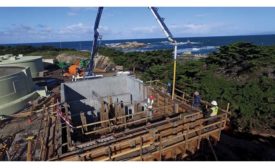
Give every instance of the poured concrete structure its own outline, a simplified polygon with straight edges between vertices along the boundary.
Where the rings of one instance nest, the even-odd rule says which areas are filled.
[[[12,114],[21,110],[27,105],[28,101],[32,100],[38,96],[34,89],[34,85],[32,79],[30,71],[30,68],[15,66],[0,66],[0,115],[8,115]]]
[[[69,124],[60,131],[56,132],[57,136],[53,136],[52,132],[45,132],[45,136],[51,135],[41,144],[50,144],[43,147],[45,150],[42,160],[91,161],[123,161],[128,160],[135,161],[140,160],[144,161],[163,160],[180,160],[195,153],[201,146],[201,142],[219,142],[221,132],[226,126],[228,112],[219,108],[218,115],[214,118],[204,117],[200,109],[192,107],[192,97],[177,89],[177,94],[174,99],[168,94],[164,84],[154,81],[150,81],[145,84],[138,79],[128,76],[117,76],[63,84],[61,94],[63,105],[60,115],[66,116]],[[97,121],[93,120],[93,115],[86,115],[86,110],[92,110],[93,107],[95,111],[99,111],[100,116]],[[53,126],[46,130],[58,130],[62,125],[56,126],[56,121],[48,120],[49,122],[42,125]],[[154,101],[152,107],[142,105],[148,96],[153,97]],[[53,143],[53,137],[62,137],[62,145],[51,145],[59,143],[57,141]],[[80,116],[80,122],[77,121],[76,116]],[[59,146],[65,147],[63,151],[60,150]],[[53,157],[55,151],[61,151]],[[210,104],[203,101],[203,105]],[[132,107],[132,114],[128,109]],[[61,131],[63,136],[58,135]],[[57,150],[46,150],[54,148]],[[47,153],[53,154],[47,156]]]
[[[42,57],[40,56],[24,56],[21,54],[18,56],[14,56],[10,54],[6,54],[8,55],[4,55],[0,56],[0,65],[4,65],[19,66],[30,67],[31,75],[33,77],[38,77],[39,72],[40,72],[44,70],[44,66],[42,61]]]
[[[139,102],[144,101],[147,95],[143,82],[135,78],[130,76],[123,75],[121,76],[117,76],[100,78],[91,80],[85,80],[76,82],[66,83],[61,84],[61,102],[67,102],[70,106],[70,110],[73,116],[78,116],[80,112],[85,112],[92,111],[97,117],[100,110],[101,100],[103,100],[107,102],[109,97],[111,97],[114,103],[118,103],[122,101],[126,107],[126,111],[130,111],[130,113],[134,113],[134,108],[130,105],[134,102]],[[75,122],[78,122],[78,117],[75,117]]]

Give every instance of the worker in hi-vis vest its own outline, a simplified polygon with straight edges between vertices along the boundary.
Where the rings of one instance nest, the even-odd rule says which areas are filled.
[[[212,107],[209,109],[211,110],[210,117],[215,116],[218,114],[218,105],[216,101],[214,99],[211,103]]]
[[[155,96],[150,95],[152,96],[149,96],[148,100],[147,98],[147,103],[145,104],[146,108],[148,111],[147,112],[147,116],[150,118],[152,118],[153,109],[154,97]]]

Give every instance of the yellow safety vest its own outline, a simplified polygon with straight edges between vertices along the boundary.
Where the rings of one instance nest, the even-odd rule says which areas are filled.
[[[218,108],[219,107],[215,106],[211,108],[211,112],[212,111],[210,115],[211,116],[216,116],[218,113]]]

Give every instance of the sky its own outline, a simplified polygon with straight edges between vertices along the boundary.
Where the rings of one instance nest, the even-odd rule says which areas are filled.
[[[43,7],[9,7],[11,8],[0,7],[0,44],[25,43],[47,42],[80,41],[91,41],[93,36],[93,27],[97,11],[97,8],[67,8],[53,7],[49,8]],[[226,8],[218,7],[214,8],[184,7],[161,7],[158,11],[163,18],[172,33],[176,37],[196,37],[219,36],[245,35],[275,34],[275,8]],[[99,31],[104,40],[125,39],[164,38],[166,37],[149,9],[145,7],[106,7],[103,11]]]

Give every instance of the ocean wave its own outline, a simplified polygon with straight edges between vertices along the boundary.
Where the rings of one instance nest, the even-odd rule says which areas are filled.
[[[185,41],[183,42],[179,42],[176,44],[181,45],[195,44],[202,44],[199,42],[195,42],[189,41]]]
[[[106,43],[105,45],[108,47],[114,47],[120,45],[122,43],[117,42],[119,43]]]
[[[197,52],[203,50],[214,50],[220,47],[218,46],[205,46],[201,47],[194,47],[190,48],[178,49],[178,53],[191,52]]]

